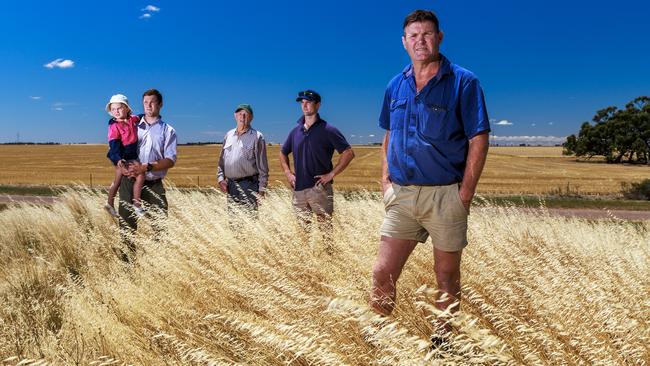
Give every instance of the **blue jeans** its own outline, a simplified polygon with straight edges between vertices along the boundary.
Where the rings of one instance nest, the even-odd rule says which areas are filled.
[[[241,205],[251,210],[257,210],[257,195],[259,191],[259,181],[258,176],[252,176],[246,178],[240,179],[236,181],[232,179],[227,179],[228,203]]]

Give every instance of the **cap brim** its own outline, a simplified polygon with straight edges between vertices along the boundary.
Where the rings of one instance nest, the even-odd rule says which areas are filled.
[[[253,114],[254,113],[250,110],[246,108],[237,108],[234,113],[236,113],[240,111],[240,110],[244,110],[251,114],[252,116]]]
[[[303,99],[306,100],[314,102],[317,102],[316,99],[304,96],[302,97],[298,97],[296,98],[296,102],[299,102],[303,100]]]

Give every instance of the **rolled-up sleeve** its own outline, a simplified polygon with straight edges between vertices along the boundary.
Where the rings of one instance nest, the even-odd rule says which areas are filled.
[[[177,157],[177,136],[175,130],[169,126],[165,139],[165,145],[163,155],[164,158],[169,159],[176,163]]]
[[[386,89],[379,118],[379,127],[386,130],[390,130],[390,107],[391,95],[390,86]]]
[[[219,183],[224,180],[226,179],[224,172],[224,164],[225,166],[224,157],[224,153],[227,137],[228,139],[228,134],[226,134],[226,135],[221,146],[221,150],[218,161],[217,168],[217,182]]]
[[[256,153],[256,164],[258,168],[259,180],[259,191],[265,191],[268,183],[269,172],[267,154],[266,143],[264,138],[261,132],[257,140]]]
[[[478,79],[472,78],[466,82],[461,91],[460,98],[460,108],[462,119],[462,121],[467,138],[470,139],[481,132],[490,131],[490,125],[484,95]]]

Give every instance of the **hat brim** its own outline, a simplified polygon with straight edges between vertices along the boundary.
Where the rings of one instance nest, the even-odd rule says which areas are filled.
[[[243,108],[237,108],[234,113],[236,113],[240,111],[240,110],[244,110],[251,114],[251,115],[253,114],[252,110],[245,108],[241,107]]]
[[[128,103],[120,102],[108,102],[105,108],[106,112],[110,114],[110,105],[114,103],[117,103],[124,104],[131,112],[132,110]]]
[[[321,102],[313,98],[305,96],[301,96],[303,97],[298,97],[296,98],[296,102],[301,102],[303,99],[306,100],[314,102]]]

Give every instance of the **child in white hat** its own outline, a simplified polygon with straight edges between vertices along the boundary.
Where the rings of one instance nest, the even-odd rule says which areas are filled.
[[[122,176],[121,171],[121,167],[127,167],[132,161],[138,161],[138,141],[137,124],[140,119],[137,115],[132,115],[127,97],[121,94],[117,94],[112,96],[106,106],[106,110],[112,117],[109,121],[108,133],[109,149],[107,156],[115,166],[115,175],[114,180],[109,189],[108,196],[108,200],[105,208],[113,217],[119,217],[114,206],[114,199],[119,188]],[[141,193],[145,180],[145,174],[140,174],[136,176],[134,187],[133,198],[134,211],[137,216],[144,216],[144,211],[141,205]]]

